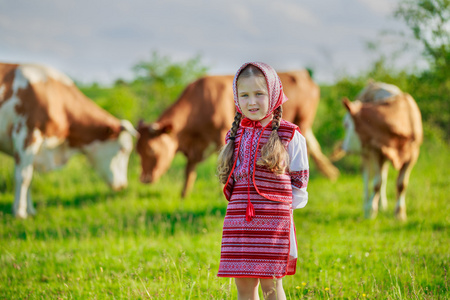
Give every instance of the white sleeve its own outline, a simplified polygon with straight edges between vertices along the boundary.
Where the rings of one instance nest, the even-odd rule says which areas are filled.
[[[309,165],[307,153],[306,142],[305,138],[297,131],[295,131],[294,135],[288,146],[288,152],[290,159],[290,169],[289,171],[291,176],[293,199],[292,204],[292,208],[295,209],[303,208],[307,204],[308,198],[307,185],[309,178]]]

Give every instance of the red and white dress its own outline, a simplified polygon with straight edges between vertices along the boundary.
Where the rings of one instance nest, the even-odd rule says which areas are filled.
[[[298,130],[294,130],[287,145],[290,161],[289,175],[293,178],[292,183],[292,201],[276,201],[270,200],[258,193],[254,178],[256,156],[260,148],[258,144],[265,130],[271,130],[267,128],[262,128],[259,122],[249,122],[252,124],[246,127],[241,124],[236,164],[229,180],[233,180],[232,192],[230,197],[224,222],[220,263],[218,277],[234,277],[279,278],[296,273],[297,247],[292,213],[293,209],[305,207],[308,199],[308,194],[306,190],[309,174],[309,168],[307,156],[305,139]],[[250,201],[254,208],[254,215],[249,222],[247,208]],[[274,188],[278,187],[276,182],[272,182]]]

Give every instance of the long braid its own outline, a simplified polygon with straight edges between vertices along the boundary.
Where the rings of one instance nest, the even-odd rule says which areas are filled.
[[[230,130],[230,134],[228,143],[220,150],[218,158],[217,169],[217,175],[220,182],[224,184],[226,183],[234,163],[233,157],[234,151],[235,139],[239,126],[240,122],[242,118],[242,114],[236,111],[235,117]]]
[[[280,125],[281,120],[282,116],[282,108],[280,105],[273,113],[272,127],[272,131],[266,144],[262,147],[261,152],[261,157],[256,164],[266,166],[268,169],[277,174],[284,174],[289,165],[289,157],[285,147],[282,143],[277,131]]]
[[[272,124],[272,131],[277,131],[280,125],[280,123],[282,115],[283,110],[281,104],[279,107],[274,110]]]
[[[242,118],[242,114],[238,112],[236,112],[232,126],[230,132],[230,140],[234,140]]]

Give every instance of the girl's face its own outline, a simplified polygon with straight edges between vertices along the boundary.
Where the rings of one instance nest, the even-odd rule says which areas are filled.
[[[251,120],[256,121],[260,121],[261,125],[264,126],[268,124],[272,118],[272,114],[264,119],[268,111],[269,105],[269,96],[266,82],[264,77],[252,76],[250,77],[242,77],[238,79],[237,86],[238,101],[241,110],[244,115]]]

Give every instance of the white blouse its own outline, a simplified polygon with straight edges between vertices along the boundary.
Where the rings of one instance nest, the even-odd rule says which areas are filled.
[[[294,135],[288,146],[288,152],[290,159],[290,171],[296,171],[309,170],[308,158],[305,138],[296,130]],[[308,201],[308,196],[307,187],[299,188],[292,186],[293,199],[292,204],[292,209],[299,209],[305,207]]]

